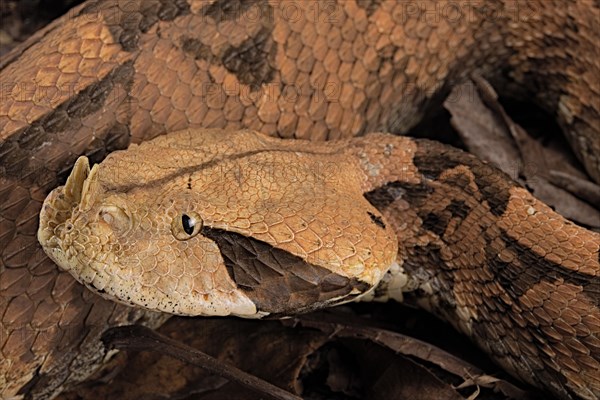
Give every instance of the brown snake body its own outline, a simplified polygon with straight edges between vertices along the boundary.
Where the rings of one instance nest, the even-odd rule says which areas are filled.
[[[182,128],[214,127],[233,131],[245,127],[288,138],[334,139],[375,131],[405,132],[449,88],[448,84],[476,71],[496,82],[515,82],[554,114],[591,177],[600,181],[599,103],[598,6],[594,1],[465,2],[457,15],[442,2],[343,1],[345,2],[170,1],[87,2],[30,39],[2,62],[0,82],[6,91],[0,109],[1,280],[0,383],[2,397],[50,398],[61,389],[86,377],[104,357],[97,337],[108,327],[131,322],[159,323],[160,316],[104,301],[58,270],[37,244],[38,214],[46,194],[60,183],[79,155],[86,154],[97,162],[110,151]],[[487,182],[480,163],[435,144],[422,145],[409,139],[399,139],[407,147],[427,147],[430,153],[404,160],[421,172],[412,191],[384,179],[362,191],[390,225],[394,225],[392,212],[408,214],[426,233],[414,249],[437,245],[439,274],[452,276],[454,297],[437,298],[429,302],[437,313],[447,316],[453,307],[463,314],[475,313],[469,305],[482,303],[495,310],[484,323],[458,327],[467,332],[476,328],[475,339],[516,375],[562,397],[600,398],[597,372],[600,346],[598,300],[598,236],[573,226],[504,181]],[[472,260],[483,262],[494,254],[509,267],[490,281],[465,268],[454,271],[447,259],[457,248],[444,249],[445,234],[460,232],[460,221],[476,230],[484,228],[470,220],[472,209],[487,210],[481,217],[496,234],[474,238]],[[502,334],[491,328],[517,301],[521,312],[509,311],[502,348],[491,343]],[[428,269],[429,257],[416,251],[403,266]],[[460,289],[468,280],[486,279],[478,297]],[[527,221],[530,215],[553,215],[551,229]],[[457,187],[471,194],[455,194],[457,202],[449,208],[435,196],[449,196]],[[506,294],[507,281],[520,282],[511,297]],[[506,302],[486,304],[495,294]],[[468,205],[478,194],[482,206]],[[534,324],[534,330],[509,329]],[[523,270],[532,259],[536,268]],[[417,186],[425,178],[433,185]],[[429,9],[442,18],[431,19]],[[553,339],[558,345],[545,347]]]

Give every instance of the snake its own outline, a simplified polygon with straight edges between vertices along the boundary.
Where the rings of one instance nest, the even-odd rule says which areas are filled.
[[[98,338],[109,327],[135,323],[156,327],[167,318],[157,310],[183,314],[261,316],[304,312],[354,299],[416,297],[418,302],[465,333],[511,374],[560,398],[599,398],[599,235],[570,223],[493,168],[471,156],[439,143],[370,132],[406,133],[446,96],[453,84],[476,72],[509,93],[531,98],[554,116],[592,180],[600,181],[598,16],[600,6],[595,0],[454,2],[360,0],[303,2],[255,0],[149,1],[87,1],[41,30],[2,59],[0,73],[3,100],[0,106],[0,249],[0,389],[3,399],[49,399],[95,372],[107,355]],[[171,262],[176,251],[199,262],[206,273],[198,275],[198,292],[190,281],[191,267]],[[145,271],[134,294],[129,269],[137,265]],[[103,298],[95,293],[143,306],[135,309]],[[150,245],[146,234],[152,232],[166,240]],[[72,272],[94,290],[89,290],[56,264]],[[122,232],[135,234],[135,243],[122,238]],[[171,264],[181,280],[165,273]],[[131,256],[137,249],[143,266]]]

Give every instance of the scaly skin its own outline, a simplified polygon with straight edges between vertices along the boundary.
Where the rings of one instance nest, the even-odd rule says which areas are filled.
[[[46,194],[61,183],[78,156],[85,153],[97,162],[112,150],[185,127],[251,128],[282,137],[330,139],[378,130],[404,132],[418,121],[428,105],[441,98],[452,80],[459,80],[475,70],[499,84],[512,79],[554,114],[594,180],[600,181],[598,124],[599,104],[598,17],[598,5],[592,1],[503,1],[463,4],[457,12],[433,2],[411,2],[408,6],[383,1],[287,2],[247,1],[176,2],[177,7],[149,1],[85,2],[2,59],[0,119],[0,249],[0,316],[0,386],[4,397],[26,394],[31,398],[50,398],[65,387],[86,377],[103,358],[97,338],[109,326],[151,318],[146,314],[102,300],[85,290],[46,257],[35,239],[37,217]]]
[[[472,339],[510,373],[559,397],[596,398],[600,393],[600,295],[600,235],[570,223],[496,169],[467,154],[439,143],[381,134],[323,143],[274,139],[252,131],[183,130],[113,153],[90,171],[86,157],[80,158],[66,184],[52,191],[42,207],[38,237],[46,253],[63,269],[104,297],[151,310],[193,316],[234,315],[245,317],[288,316],[368,296],[393,298],[400,291],[411,292],[417,303],[448,321]]]

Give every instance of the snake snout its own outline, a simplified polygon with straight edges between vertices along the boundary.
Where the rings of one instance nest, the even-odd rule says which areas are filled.
[[[90,173],[89,162],[87,157],[83,156],[78,158],[72,171],[67,180],[65,186],[57,188],[50,193],[44,201],[40,215],[40,222],[38,232],[38,239],[44,248],[59,246],[57,241],[65,230],[68,220],[72,217],[73,211],[79,204],[81,200],[84,184]]]

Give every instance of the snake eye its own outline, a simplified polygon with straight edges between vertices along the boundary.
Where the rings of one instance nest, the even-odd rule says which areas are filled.
[[[192,220],[188,215],[184,214],[182,216],[182,224],[184,232],[190,235],[193,233],[194,228],[195,224],[195,220]]]
[[[176,239],[181,240],[187,240],[197,235],[200,231],[202,227],[203,223],[202,219],[197,213],[193,212],[187,212],[179,215],[173,218],[171,225],[171,229],[172,233]]]

